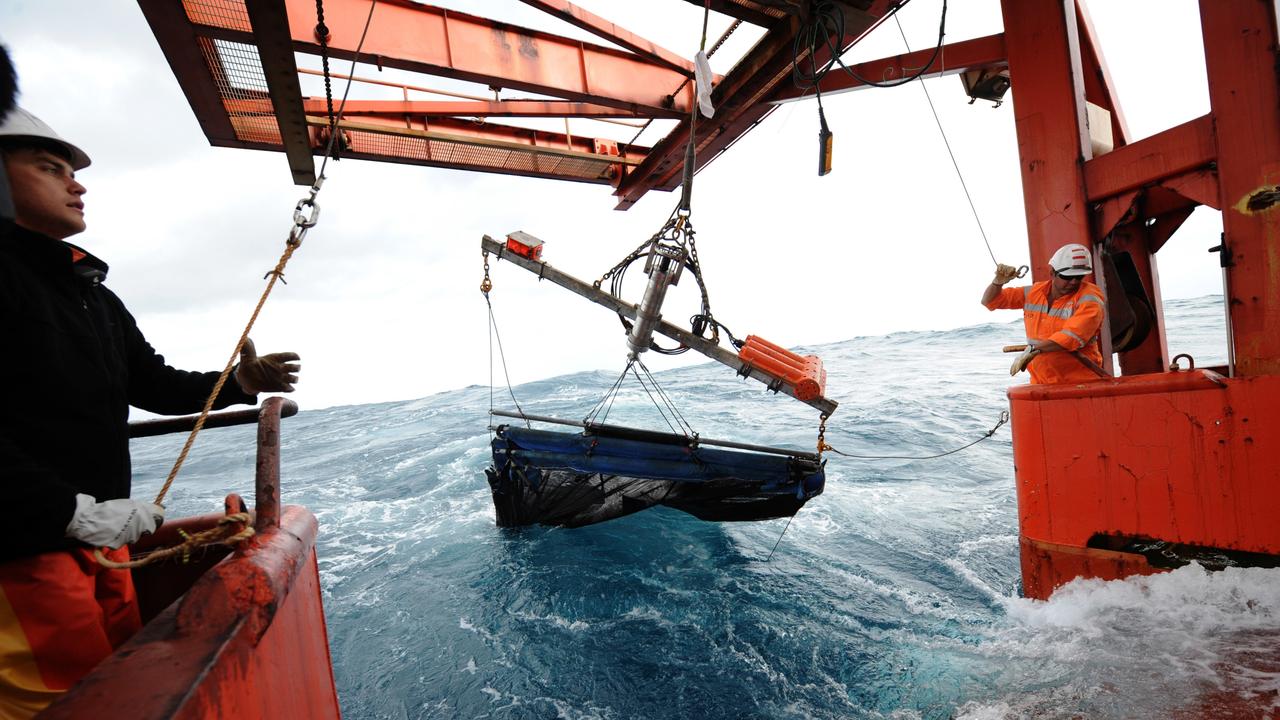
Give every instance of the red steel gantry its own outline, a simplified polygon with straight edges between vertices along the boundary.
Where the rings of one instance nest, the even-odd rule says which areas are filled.
[[[1115,378],[1074,386],[1017,386],[1010,390],[1025,593],[1042,598],[1076,575],[1110,578],[1156,569],[1132,547],[1144,541],[1280,561],[1280,360],[1280,87],[1276,0],[1199,0],[1211,113],[1141,140],[1131,138],[1083,0],[1002,0],[1003,33],[945,45],[946,69],[930,68],[924,78],[970,71],[1007,72],[1011,81],[1033,278],[1046,279],[1046,259],[1065,242],[1094,248],[1098,281],[1109,295],[1103,358]],[[612,184],[620,208],[630,207],[649,190],[671,190],[680,183],[693,93],[690,62],[564,0],[522,0],[611,43],[597,45],[405,0],[380,0],[362,53],[368,62],[389,68],[531,93],[531,98],[412,99],[415,86],[398,84],[402,99],[349,102],[341,128],[353,157]],[[311,183],[329,124],[324,98],[301,96],[296,57],[319,54],[314,0],[138,0],[212,144],[285,151],[296,182]],[[1158,250],[1200,204],[1222,211],[1224,234],[1218,246],[1228,318],[1228,363],[1220,368],[1171,369],[1156,261]],[[794,42],[811,4],[803,0],[709,0],[709,8],[762,28],[760,40],[714,85],[715,121],[696,124],[697,163],[704,166],[798,91],[791,82]],[[652,148],[490,122],[489,118],[516,117],[669,120],[675,127]],[[357,46],[371,0],[325,0],[331,56],[349,59]],[[846,0],[846,49],[901,6],[891,0]],[[858,64],[861,77],[900,78],[925,65],[933,49]],[[830,73],[820,83],[824,94],[861,87],[845,73]]]

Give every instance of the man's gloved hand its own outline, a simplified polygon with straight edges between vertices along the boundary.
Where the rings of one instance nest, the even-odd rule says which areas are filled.
[[[1014,279],[1018,277],[1018,269],[1012,266],[997,263],[996,272],[992,284],[1002,286]]]
[[[76,494],[76,510],[66,529],[66,536],[86,543],[95,547],[105,547],[116,549],[135,542],[143,535],[152,532],[160,526],[164,517],[164,508],[148,502],[128,498],[97,502],[92,496],[85,494]]]
[[[1026,369],[1032,359],[1042,352],[1034,347],[1029,347],[1017,357],[1010,368],[1010,375],[1015,376],[1020,372]]]
[[[248,394],[257,394],[263,392],[292,392],[298,379],[297,373],[300,371],[299,356],[293,352],[275,353],[259,356],[251,339],[247,339],[241,353],[241,357],[234,376],[243,391]]]

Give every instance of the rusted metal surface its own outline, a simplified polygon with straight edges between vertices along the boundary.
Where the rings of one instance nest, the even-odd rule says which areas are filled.
[[[193,415],[131,422],[129,427],[131,439],[180,432],[188,432],[193,428],[198,416]],[[204,425],[205,429],[258,423],[260,410],[256,408],[246,409],[213,413],[208,416]],[[280,398],[280,417],[287,418],[296,415],[298,411],[298,405],[291,400]]]
[[[1134,575],[1154,574],[1162,571],[1150,565],[1144,555],[1061,544],[1038,540],[1023,536],[1020,540],[1020,554],[1024,597],[1047,601],[1053,591],[1070,581],[1080,577],[1108,580],[1115,580]]]
[[[634,118],[634,113],[618,108],[587,103],[532,100],[472,101],[360,100],[347,102],[342,116],[347,119],[374,117],[392,118],[403,125],[415,118],[480,117],[589,117]],[[307,99],[301,104],[308,114],[319,115],[327,113],[327,102],[322,99]],[[241,106],[248,109],[250,102],[261,108],[260,101],[245,101]],[[664,116],[673,119],[679,116],[674,110]],[[663,113],[654,113],[652,117],[663,117]]]
[[[690,61],[656,44],[565,0],[520,0],[526,4],[530,5],[573,25],[586,30],[612,43],[690,77],[694,73],[693,65]]]
[[[139,602],[142,622],[149,622],[189,590],[200,577],[230,554],[231,548],[217,544],[193,552],[186,563],[167,562],[139,567],[132,571]],[[209,514],[166,521],[154,534],[146,535],[130,548],[134,558],[156,549],[178,545],[183,541],[183,533],[191,535],[216,527],[224,514]]]
[[[1231,336],[1235,350],[1235,373],[1248,376],[1271,375],[1280,372],[1280,252],[1280,207],[1273,205],[1252,213],[1248,208],[1249,199],[1280,184],[1280,66],[1277,62],[1276,6],[1274,2],[1201,0],[1199,4],[1217,152],[1217,163],[1225,244],[1231,259],[1225,270]]]
[[[1127,377],[1072,386],[1022,385],[1010,389],[1020,536],[1083,549],[1094,535],[1147,537],[1171,542],[1275,555],[1280,551],[1280,472],[1275,448],[1280,446],[1280,376],[1227,379],[1211,371],[1198,370]],[[1071,579],[1064,572],[1052,572],[1054,583]]]
[[[253,35],[269,95],[294,183],[300,185],[311,185],[316,181],[315,168],[304,112],[301,101],[301,90],[289,30],[288,18],[283,0],[245,0],[246,9],[253,27]]]
[[[1008,65],[1003,33],[946,44],[940,56],[945,56],[945,65],[938,63],[921,77],[925,78],[937,78],[978,69],[999,69]],[[890,82],[912,76],[926,66],[935,51],[934,46],[921,50],[859,63],[850,67],[859,76],[877,81]],[[846,91],[864,89],[869,87],[847,73],[837,69],[827,74],[819,85],[824,96]],[[781,88],[773,98],[774,102],[795,99],[811,94],[793,86]]]
[[[362,52],[382,66],[479,83],[490,86],[538,93],[571,100],[629,108],[637,111],[675,109],[687,112],[693,99],[692,88],[669,100],[671,93],[684,81],[686,75],[639,55],[408,0],[379,0]],[[372,0],[326,0],[326,23],[332,31],[330,49],[333,57],[350,58],[358,45]],[[295,49],[315,54],[320,51],[314,37],[315,0],[286,0]]]
[[[602,184],[616,184],[622,167],[638,163],[637,146],[615,145],[618,154],[599,152],[601,145],[595,139],[487,123],[480,124],[453,118],[439,118],[427,123],[431,129],[407,127],[405,122],[381,117],[364,117],[357,120],[342,120],[338,127],[347,137],[346,157],[509,174]],[[329,122],[323,117],[309,116],[308,120],[317,134],[317,143],[321,145]]]
[[[286,507],[281,526],[255,536],[246,552],[233,556],[202,575],[180,601],[171,605],[40,717],[74,719],[124,715],[139,720],[241,718],[338,718],[340,714],[330,664],[314,549],[316,521],[304,508]]]
[[[280,498],[279,494],[280,474],[280,450],[279,445],[281,408],[286,401],[279,397],[271,397],[262,403],[257,438],[258,445],[255,481],[255,507],[256,517],[254,528],[259,532],[280,526]]]
[[[1093,247],[1081,160],[1091,160],[1090,143],[1084,123],[1084,92],[1074,5],[1070,0],[1002,0],[1006,43],[1010,69],[1028,235],[1032,277],[1037,281],[1049,278],[1048,259],[1062,244],[1077,243]]]
[[[1087,200],[1097,202],[1133,189],[1155,184],[1210,165],[1217,157],[1212,116],[1206,115],[1085,162],[1084,167],[1084,181],[1088,189]]]
[[[1085,2],[1075,2],[1076,19],[1080,41],[1081,59],[1086,100],[1109,111],[1111,118],[1111,128],[1115,148],[1126,145],[1130,140],[1130,135],[1123,111],[1121,106],[1089,12]]]

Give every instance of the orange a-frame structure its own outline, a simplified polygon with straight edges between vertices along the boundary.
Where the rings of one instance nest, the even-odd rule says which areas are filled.
[[[1005,39],[1013,88],[1032,267],[1040,280],[1047,277],[1047,257],[1065,242],[1092,246],[1108,298],[1111,333],[1103,333],[1104,358],[1118,357],[1119,377],[1075,386],[1020,386],[1010,390],[1025,595],[1042,599],[1074,576],[1115,578],[1200,557],[1223,563],[1280,565],[1280,321],[1280,84],[1276,0],[1199,0],[1211,109],[1210,114],[1140,141],[1130,142],[1087,13],[1064,0],[1004,0]],[[1229,343],[1226,367],[1171,371],[1155,260],[1162,245],[1198,204],[1221,210],[1224,232],[1216,251],[1223,271]],[[1115,149],[1102,155],[1092,153],[1088,123],[1091,105],[1108,110]]]
[[[1114,578],[1197,557],[1266,565],[1280,562],[1280,160],[1280,98],[1276,0],[1199,0],[1212,112],[1143,140],[1131,140],[1089,16],[1077,0],[1003,0],[1004,32],[945,46],[946,69],[929,67],[924,78],[973,71],[1007,74],[1013,89],[1031,260],[1035,280],[1046,279],[1046,259],[1062,244],[1076,242],[1093,248],[1109,305],[1103,356],[1114,378],[1073,386],[1021,386],[1010,389],[1025,594],[1040,599],[1076,576]],[[428,98],[416,84],[363,80],[399,88],[401,99],[350,101],[341,122],[345,156],[608,184],[624,209],[650,189],[670,190],[680,184],[693,94],[691,62],[565,0],[522,0],[609,42],[598,45],[406,0],[379,0],[361,53],[367,62],[421,76],[469,81],[531,97]],[[300,93],[298,58],[320,53],[315,0],[138,0],[209,141],[217,145],[285,151],[296,182],[310,183],[329,131],[326,101]],[[792,82],[796,38],[814,4],[805,0],[683,0],[762,28],[757,43],[715,84],[716,121],[696,124],[697,163],[709,163],[784,101],[801,96]],[[1222,211],[1224,232],[1216,258],[1222,265],[1230,341],[1226,367],[1170,369],[1156,259],[1161,246],[1199,204]],[[510,117],[670,120],[675,127],[652,147],[515,127],[499,120]],[[352,58],[373,0],[325,0],[328,51],[335,58]],[[844,0],[846,49],[905,4],[886,0]],[[928,65],[933,48],[855,66],[861,77],[900,78]],[[834,71],[821,80],[822,92],[857,89],[860,82]],[[617,11],[660,12],[682,0],[619,3]]]

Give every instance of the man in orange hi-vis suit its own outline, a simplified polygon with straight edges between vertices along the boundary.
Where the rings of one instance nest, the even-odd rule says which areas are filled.
[[[998,264],[995,277],[982,295],[982,304],[989,309],[1023,309],[1028,349],[1012,364],[1011,375],[1027,368],[1032,383],[1055,384],[1091,381],[1104,375],[1099,337],[1105,311],[1105,298],[1101,289],[1084,278],[1092,272],[1090,251],[1081,244],[1067,244],[1054,253],[1049,262],[1053,272],[1051,279],[1023,287],[1002,288],[1018,274],[1016,268]]]

